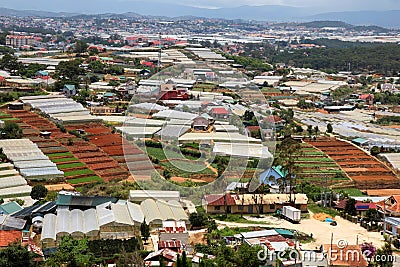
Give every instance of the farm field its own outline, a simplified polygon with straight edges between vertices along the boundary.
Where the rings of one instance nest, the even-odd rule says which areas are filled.
[[[86,157],[85,152],[81,151],[74,153],[77,157],[84,158],[82,161],[89,165],[95,170],[99,170],[98,173],[102,178],[107,177],[117,177],[122,178],[122,176],[129,177],[128,168],[134,179],[136,176],[141,178],[149,179],[154,169],[147,155],[135,145],[123,139],[121,135],[112,131],[112,129],[108,128],[100,123],[92,123],[88,124],[71,125],[66,128],[69,130],[84,130],[90,145],[86,147],[88,157]],[[108,160],[106,160],[102,154],[97,151],[92,150],[90,146],[101,149],[102,152],[107,155]],[[103,156],[102,161],[95,160],[102,157]]]
[[[75,186],[80,186],[87,183],[96,182],[100,180],[127,179],[129,174],[126,169],[120,166],[118,162],[103,151],[97,146],[93,144],[67,132],[63,132],[52,122],[33,112],[27,111],[17,111],[5,110],[9,115],[19,120],[18,124],[23,129],[24,137],[28,138],[38,145],[39,148],[57,165],[60,170],[64,171],[66,180]],[[51,132],[51,139],[46,139],[39,136],[41,131],[47,131]]]
[[[320,151],[314,147],[309,144],[305,143],[301,143],[300,148],[299,155],[296,161],[296,166],[298,167],[297,182],[299,183],[304,182],[308,182],[312,184],[321,185],[332,185],[340,183],[344,181],[349,181],[345,174],[341,169],[336,163],[335,161],[328,157],[325,153]]]
[[[332,138],[330,139],[326,137],[322,137],[314,141],[306,141],[311,145],[316,147],[331,157],[347,174],[356,184],[358,189],[362,190],[373,189],[383,189],[398,188],[400,185],[400,181],[399,179],[390,168],[354,145],[350,143]]]

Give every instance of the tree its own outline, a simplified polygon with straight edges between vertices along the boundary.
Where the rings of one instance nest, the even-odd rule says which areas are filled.
[[[4,249],[0,250],[0,266],[7,267],[13,267],[22,266],[26,267],[35,266],[33,259],[34,259],[35,254],[31,252],[28,251],[27,248],[22,246],[20,242],[17,242],[10,244]]]
[[[319,130],[318,126],[315,126],[314,129],[315,135],[318,136]]]
[[[92,70],[92,72],[97,73],[104,73],[105,71],[105,64],[104,64],[100,61],[93,61],[91,62],[90,62],[88,67],[89,67],[90,70]]]
[[[374,257],[374,264],[375,266],[384,267],[392,267],[393,265],[393,261],[394,259],[392,247],[390,240],[386,237],[385,236],[385,241],[384,245],[380,248],[376,250]]]
[[[357,213],[356,206],[355,208],[356,200],[351,198],[347,200],[344,211],[348,214],[352,216],[355,216]]]
[[[145,220],[144,220],[141,225],[140,227],[141,235],[143,239],[145,242],[146,243],[150,236],[150,229],[148,223],[147,225]]]
[[[374,258],[373,257],[376,251],[376,248],[370,243],[364,242],[366,243],[361,244],[361,246],[360,247],[363,254],[364,255],[365,255],[368,261],[372,261],[370,260]]]
[[[371,155],[373,156],[377,156],[380,152],[380,148],[376,146],[373,146],[370,151]]]
[[[182,265],[180,266],[185,267],[189,267],[189,263],[187,258],[186,251],[183,251],[182,254]]]
[[[307,103],[305,99],[300,99],[297,104],[297,108],[298,107],[301,109],[308,109],[313,108],[313,104],[311,103]]]
[[[193,228],[194,227],[204,227],[206,224],[208,220],[207,216],[204,211],[199,212],[199,211],[196,213],[191,213],[189,216],[189,220]]]
[[[369,222],[373,223],[374,224],[375,224],[381,221],[381,217],[379,212],[375,209],[368,209],[366,213],[365,219]]]
[[[333,133],[333,127],[329,122],[327,125],[327,133]]]
[[[296,125],[296,133],[302,133],[303,131],[303,130],[302,126],[298,125]]]
[[[40,200],[46,197],[48,190],[45,186],[41,185],[35,185],[32,189],[32,190],[30,194],[31,198],[36,200]]]
[[[0,69],[6,70],[11,72],[11,73],[15,74],[23,67],[22,63],[21,63],[17,61],[17,57],[10,54],[5,54],[0,60]]]
[[[238,249],[237,253],[236,254],[236,258],[237,266],[257,267],[263,265],[260,261],[257,256],[258,252],[264,249],[260,246],[251,246],[247,244],[242,244]]]
[[[182,267],[182,262],[179,254],[178,253],[176,263],[176,267]]]
[[[20,204],[18,205],[23,206],[25,203],[26,202],[22,199],[14,198],[16,199],[11,199],[11,201],[14,201],[18,203],[16,204]]]
[[[10,121],[6,121],[4,127],[1,132],[1,139],[18,139],[22,138],[23,134],[22,130],[17,123]]]
[[[7,156],[4,154],[3,149],[4,148],[0,148],[0,158],[1,162],[3,162],[7,161]]]
[[[166,170],[163,170],[163,175],[165,179],[169,180],[170,179],[172,175],[170,171],[168,169],[164,169]]]
[[[56,87],[60,89],[66,84],[73,84],[77,86],[79,85],[79,75],[81,75],[85,74],[85,70],[84,69],[80,67],[81,61],[76,59],[76,60],[67,61],[63,61],[59,63],[56,67],[56,69],[54,77],[58,79],[59,80],[57,84],[56,83]]]
[[[292,202],[292,190],[293,185],[296,185],[296,180],[295,182],[296,175],[299,170],[298,164],[296,165],[297,160],[301,155],[300,150],[300,145],[297,141],[290,137],[287,137],[282,140],[281,144],[277,147],[276,155],[274,163],[275,166],[280,165],[282,166],[283,171],[285,175],[282,180],[282,189],[286,189],[287,184],[290,186],[290,202]]]
[[[75,44],[75,47],[74,52],[76,53],[80,53],[78,54],[84,53],[86,52],[88,47],[87,43],[81,40],[77,40]]]
[[[61,243],[55,253],[50,256],[47,262],[49,266],[55,267],[64,265],[73,267],[78,266],[85,266],[93,262],[94,255],[89,251],[88,242],[87,238],[79,240],[74,238],[70,236],[63,236]]]
[[[307,127],[307,131],[309,135],[310,139],[312,134],[313,129],[312,131],[312,125],[308,125]]]

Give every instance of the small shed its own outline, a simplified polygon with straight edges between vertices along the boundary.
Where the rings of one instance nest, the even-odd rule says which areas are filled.
[[[11,110],[23,110],[24,108],[24,104],[19,102],[14,102],[16,103],[9,103],[8,105],[8,109]]]
[[[192,125],[192,129],[195,131],[207,131],[209,129],[210,125],[210,124],[209,120],[201,116],[197,116],[193,121]]]
[[[44,138],[45,139],[50,139],[51,132],[47,131],[42,131],[41,133],[40,131],[40,136]]]
[[[67,84],[66,84],[62,90],[63,94],[67,96],[67,97],[71,97],[76,95],[77,92],[76,89],[75,85]]]
[[[359,146],[364,146],[368,145],[368,143],[369,141],[363,138],[355,138],[357,139],[353,139],[352,142],[353,143]]]

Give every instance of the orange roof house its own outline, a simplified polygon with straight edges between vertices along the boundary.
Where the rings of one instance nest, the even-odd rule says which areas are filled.
[[[364,258],[363,254],[359,245],[348,245],[344,247],[340,247],[336,244],[326,244],[323,246],[325,255],[327,256],[328,264],[331,266],[338,266],[361,267],[367,267],[369,262]]]
[[[11,243],[16,242],[20,242],[22,238],[22,231],[14,230],[0,230],[0,248],[4,248],[8,246]]]
[[[390,216],[396,217],[400,217],[400,195],[394,195],[383,201],[376,203],[378,210],[387,214]]]

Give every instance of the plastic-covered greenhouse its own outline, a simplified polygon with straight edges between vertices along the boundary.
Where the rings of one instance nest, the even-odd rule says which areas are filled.
[[[39,148],[38,146],[28,139],[10,139],[8,140],[0,140],[0,147],[3,149],[3,153],[7,156],[7,158],[13,162],[15,167],[20,171],[21,175],[30,180],[43,180],[41,179],[50,180],[63,178],[64,173],[57,168],[56,164],[51,161]],[[0,175],[1,177],[1,170]]]
[[[0,189],[14,187],[20,186],[27,185],[27,183],[25,179],[23,177],[19,176],[9,176],[11,177],[6,177],[0,178]]]

